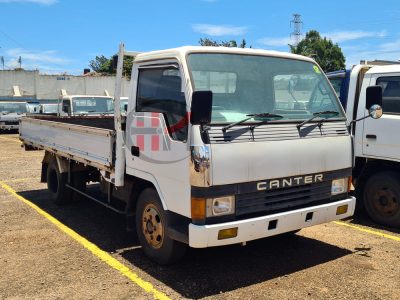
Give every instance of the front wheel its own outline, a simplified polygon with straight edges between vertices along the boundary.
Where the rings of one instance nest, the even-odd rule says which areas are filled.
[[[162,265],[172,264],[182,258],[188,246],[172,239],[166,234],[168,223],[167,217],[157,193],[154,189],[147,188],[140,194],[136,209],[136,226],[138,238],[142,246],[144,253],[151,259]]]
[[[398,228],[400,227],[400,173],[388,171],[386,172],[382,172],[371,176],[366,182],[363,195],[365,208],[369,216],[377,223]]]

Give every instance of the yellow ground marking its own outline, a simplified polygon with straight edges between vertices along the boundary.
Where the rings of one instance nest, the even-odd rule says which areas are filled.
[[[347,222],[337,221],[332,222],[338,225],[344,226],[358,230],[364,232],[375,235],[383,237],[389,239],[399,242],[400,242],[400,237],[399,237],[381,232],[370,229],[365,228],[358,226],[346,223]]]
[[[113,268],[119,271],[120,273],[128,278],[146,292],[153,295],[155,299],[159,299],[164,300],[170,299],[168,296],[154,288],[152,284],[142,279],[135,273],[126,266],[113,257],[108,253],[102,250],[96,245],[92,243],[86,239],[70,228],[65,225],[30,201],[21,196],[17,194],[17,192],[8,185],[2,181],[0,181],[0,186],[12,195],[32,208],[47,219],[62,231],[72,238],[80,244],[87,249],[94,255],[107,264]]]
[[[31,180],[38,180],[41,178],[37,177],[30,177],[26,178],[20,178],[5,180],[2,181],[5,182],[10,183],[13,182],[21,182]]]
[[[2,139],[15,142],[21,143],[22,142],[18,139],[11,138],[2,136],[0,136],[0,139]]]

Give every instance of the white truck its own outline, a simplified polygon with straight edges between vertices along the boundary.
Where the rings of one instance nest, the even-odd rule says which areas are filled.
[[[19,122],[22,116],[25,116],[28,111],[28,105],[26,101],[14,100],[2,100],[0,103],[0,131],[4,130],[11,131],[19,129]]]
[[[366,115],[365,106],[368,88],[375,87],[380,87],[379,96],[376,97],[377,101],[381,101],[384,115],[378,120],[365,119],[358,123],[352,125],[351,132],[354,137],[354,162],[353,179],[356,190],[356,195],[368,214],[375,222],[385,225],[400,228],[400,136],[399,132],[400,124],[400,64],[384,65],[376,65],[372,64],[360,64],[355,66],[350,70],[345,70],[328,73],[327,76],[336,88],[346,112],[349,121],[360,119]]]
[[[103,96],[97,95],[68,95],[65,90],[61,90],[61,95],[59,99],[59,116],[76,116],[89,115],[87,116],[106,115],[113,114],[114,110],[114,103],[113,98],[108,95]]]
[[[128,227],[136,229],[139,240],[146,255],[161,264],[173,263],[182,256],[187,246],[200,248],[240,243],[298,230],[302,228],[349,217],[354,213],[356,199],[348,195],[352,166],[352,142],[347,127],[345,114],[332,87],[320,68],[312,59],[292,54],[261,50],[214,47],[185,47],[139,54],[125,51],[121,44],[119,54],[115,95],[115,107],[119,107],[123,57],[127,55],[135,56],[126,118],[117,109],[113,118],[98,117],[96,123],[86,117],[51,117],[39,116],[23,118],[21,124],[20,139],[29,148],[45,149],[41,180],[46,183],[55,203],[70,202],[82,194],[127,216]],[[99,182],[105,199],[94,197],[87,185],[88,181]]]

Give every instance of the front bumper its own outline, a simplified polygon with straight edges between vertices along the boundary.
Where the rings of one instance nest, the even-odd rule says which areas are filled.
[[[0,125],[0,130],[17,130],[19,129],[19,125]]]
[[[310,207],[266,216],[219,224],[207,225],[200,225],[189,224],[189,246],[195,248],[202,248],[240,243],[297,230],[303,228],[346,218],[354,214],[356,200],[353,196],[346,199],[327,204]],[[218,240],[218,232],[223,229],[235,228],[234,227],[238,228],[237,236],[233,238]],[[337,207],[348,204],[348,209],[346,213],[340,215],[336,215]],[[277,220],[276,228],[268,230],[269,222]],[[311,220],[306,221],[306,215],[313,212]]]

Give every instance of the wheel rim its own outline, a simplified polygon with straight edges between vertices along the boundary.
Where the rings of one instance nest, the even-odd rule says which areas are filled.
[[[162,221],[161,215],[158,210],[156,206],[152,204],[148,204],[145,208],[143,212],[142,221],[142,231],[145,238],[148,244],[152,247],[156,249],[160,248],[162,246],[164,237],[164,227]]]
[[[57,174],[55,170],[53,169],[51,169],[49,173],[48,184],[49,188],[53,193],[57,193],[58,189],[58,185]]]
[[[394,191],[389,187],[391,186],[381,186],[373,196],[372,199],[372,203],[374,208],[377,212],[379,214],[382,216],[386,217],[390,217],[394,215],[399,211],[400,207],[399,198],[395,191]]]

